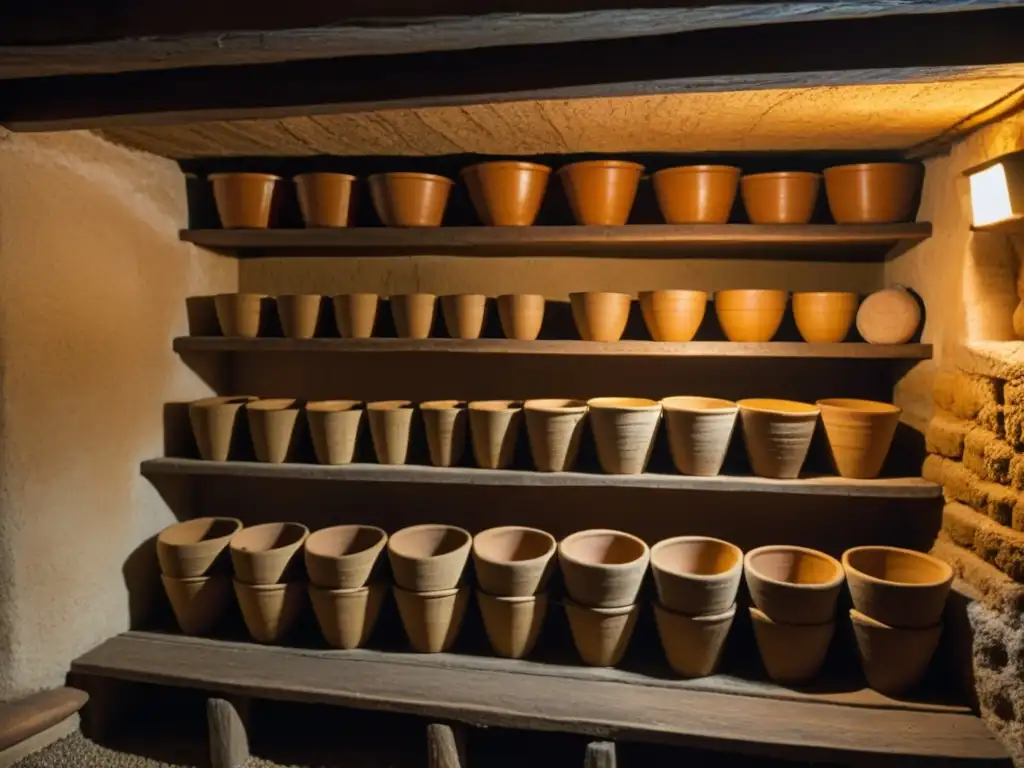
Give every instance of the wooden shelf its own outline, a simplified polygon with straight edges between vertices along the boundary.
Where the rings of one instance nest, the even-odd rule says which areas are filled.
[[[526,227],[457,227],[411,228],[361,227],[332,229],[182,230],[180,239],[211,248],[236,249],[240,257],[287,255],[318,256],[385,256],[419,254],[463,256],[564,256],[683,258],[723,257],[809,261],[882,261],[931,236],[932,228],[930,222],[880,225],[762,225],[742,224],[708,225],[546,226]]]
[[[71,663],[76,675],[201,689],[210,692],[410,714],[485,726],[561,732],[810,759],[847,762],[891,758],[983,763],[1006,760],[1006,753],[996,739],[966,707],[922,701],[895,701],[857,685],[819,691],[798,691],[726,675],[691,681],[621,670],[449,654],[425,655],[368,650],[344,651],[278,647],[142,632],[128,632],[109,640]]]
[[[596,488],[629,488],[674,491],[717,491],[878,498],[927,499],[939,498],[942,487],[918,477],[857,480],[831,476],[817,476],[791,480],[782,480],[748,476],[699,477],[669,474],[613,475],[577,472],[549,473],[519,470],[490,470],[474,468],[441,468],[417,465],[386,465],[362,463],[339,466],[294,463],[282,464],[236,461],[218,462],[181,458],[161,458],[144,461],[141,466],[142,474],[150,477],[172,475],[233,477],[328,481],[505,487]]]

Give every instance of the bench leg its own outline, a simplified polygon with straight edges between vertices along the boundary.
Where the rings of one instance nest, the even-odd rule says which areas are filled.
[[[218,698],[210,698],[207,702],[207,711],[210,757],[212,768],[237,768],[249,758],[248,722],[249,708],[249,700],[242,698],[230,700]]]
[[[592,742],[587,745],[585,756],[585,768],[616,768],[617,763],[615,745],[613,742]]]
[[[467,763],[465,755],[465,732],[461,727],[441,724],[430,724],[427,728],[428,756],[428,768],[467,768]]]

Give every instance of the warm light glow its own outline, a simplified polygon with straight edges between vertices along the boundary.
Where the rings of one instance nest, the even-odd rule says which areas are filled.
[[[969,176],[973,220],[974,226],[984,226],[1013,218],[1013,214],[1006,172],[1002,162]]]

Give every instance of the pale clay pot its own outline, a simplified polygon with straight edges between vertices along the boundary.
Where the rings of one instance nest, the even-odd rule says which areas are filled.
[[[266,295],[253,293],[225,293],[214,296],[215,309],[222,335],[228,337],[257,338],[261,323],[262,307]]]
[[[907,629],[892,627],[863,614],[855,609],[850,609],[850,615],[861,664],[870,687],[886,696],[901,697],[914,688],[924,679],[938,646],[944,624],[939,623],[929,627]]]
[[[332,300],[336,324],[341,338],[368,338],[372,337],[378,311],[379,299],[378,294],[366,293],[335,295]]]
[[[253,446],[257,459],[261,462],[279,464],[288,461],[293,452],[296,441],[296,429],[300,408],[298,401],[290,398],[275,398],[250,402],[246,406],[248,420]]]
[[[719,539],[699,536],[680,536],[659,541],[651,549],[651,566],[660,604],[669,611],[692,616],[722,614],[735,603],[743,571],[743,552],[733,544]]]
[[[536,340],[542,327],[546,303],[545,296],[536,294],[505,294],[497,296],[497,302],[502,330],[506,338],[520,340]]]
[[[618,341],[624,332],[628,319],[632,297],[628,294],[605,292],[580,292],[570,294],[571,309],[577,330],[581,338],[586,341],[611,342]]]
[[[639,296],[642,313],[647,329],[654,341],[665,342],[689,342],[695,337],[706,312],[708,297],[707,292],[692,290],[656,290],[640,292]]]
[[[423,524],[402,529],[391,536],[387,544],[387,552],[396,586],[412,592],[435,592],[453,589],[459,584],[470,553],[472,537],[468,531],[454,526],[435,524]]]
[[[774,681],[783,685],[797,685],[809,683],[817,677],[825,661],[835,629],[835,620],[830,620],[821,624],[803,625],[783,624],[772,620],[761,610],[751,606],[750,614],[757,646],[768,676]]]
[[[820,410],[817,406],[788,400],[770,399],[745,399],[738,402],[746,452],[754,474],[762,477],[786,479],[798,478],[808,453]]]
[[[414,409],[411,402],[406,400],[369,402],[366,407],[372,441],[378,463],[390,465],[403,465],[407,462]]]
[[[204,398],[190,403],[188,409],[191,427],[201,457],[208,461],[227,461],[229,458],[240,409],[257,398],[249,396],[225,396]]]
[[[676,396],[662,399],[661,403],[668,439],[671,457],[676,468],[681,474],[699,476],[714,476],[719,474],[726,457],[737,419],[739,408],[735,402],[721,399],[691,396]]]
[[[537,529],[518,526],[506,526],[488,529],[477,534],[473,539],[472,552],[478,584],[483,591],[493,596],[506,597],[527,597],[543,591],[553,566],[553,558],[557,549],[556,541],[551,534]]]
[[[717,671],[736,612],[735,603],[719,614],[692,616],[673,612],[656,603],[654,607],[656,623],[660,640],[670,667],[679,675],[686,678],[697,678],[712,675]]]
[[[904,629],[917,629],[930,627],[941,622],[954,574],[951,565],[930,555],[912,550],[885,546],[863,546],[846,550],[842,556],[842,563],[855,609],[875,620],[892,627]]]
[[[315,336],[323,296],[310,294],[295,294],[293,295],[280,295],[276,297],[276,302],[278,314],[284,335],[289,338],[300,339],[309,339]]]
[[[599,462],[605,474],[640,474],[645,470],[654,446],[654,440],[662,412],[661,405],[656,401],[640,398],[602,397],[587,400],[589,417],[596,444]]]
[[[333,400],[329,401],[313,401],[306,404],[305,409],[315,453],[319,463],[326,465],[342,465],[351,463],[354,459],[365,419],[365,410],[362,402],[353,400]]]
[[[363,587],[368,582],[388,539],[386,532],[376,526],[354,524],[334,526],[313,532],[306,540],[304,548],[304,560],[309,578],[313,585],[332,590],[351,590]]]
[[[832,459],[841,477],[869,479],[878,477],[888,454],[903,410],[889,403],[849,398],[819,399],[816,404],[819,408]]]
[[[286,637],[295,625],[303,607],[306,590],[306,583],[297,581],[286,583],[263,585],[253,585],[241,583],[236,579],[234,583],[234,590],[247,628],[251,637],[256,641],[262,643],[276,643]]]
[[[819,625],[834,620],[837,600],[844,581],[843,569],[840,563],[825,553],[803,547],[784,545],[773,545],[757,548],[746,553],[744,560],[744,576],[753,604],[773,621],[783,624],[798,625]]]
[[[432,294],[420,293],[396,295],[390,296],[390,305],[397,335],[404,338],[425,339],[429,337],[435,315],[436,296]]]
[[[194,577],[182,579],[161,575],[161,579],[178,625],[184,634],[194,636],[207,634],[216,627],[230,608],[231,596],[231,586],[230,577],[223,575]]]
[[[289,574],[289,570],[309,535],[308,527],[294,522],[281,523],[270,523],[244,528],[232,537],[229,548],[236,581],[252,585],[267,585],[279,583]]]
[[[597,667],[613,667],[620,662],[625,653],[634,630],[639,612],[639,605],[634,604],[616,608],[598,608],[582,606],[566,598],[564,605],[569,621],[571,633],[579,656],[585,664]]]
[[[470,402],[468,408],[472,448],[475,461],[480,468],[491,469],[507,469],[513,461],[522,415],[522,403],[517,401],[496,400]]]
[[[501,657],[519,659],[529,655],[536,645],[544,624],[548,607],[547,595],[543,593],[535,595],[511,597],[493,596],[478,589],[477,596],[487,637],[494,651]]]
[[[443,317],[449,336],[458,339],[478,339],[482,332],[486,315],[486,296],[478,294],[458,294],[440,296]]]
[[[420,403],[419,408],[424,424],[430,459],[433,465],[439,467],[448,467],[457,466],[461,461],[465,448],[468,414],[465,402],[453,400],[431,401]]]
[[[317,622],[326,641],[333,647],[348,650],[364,646],[372,633],[380,614],[381,608],[388,591],[387,585],[378,583],[353,589],[328,589],[309,584],[309,594]]]
[[[470,597],[469,587],[463,587],[431,592],[410,592],[395,585],[393,589],[402,623],[414,651],[422,653],[436,653],[447,651],[454,643],[461,629]]]
[[[650,549],[641,539],[624,532],[604,529],[579,531],[563,539],[558,545],[558,558],[567,593],[580,605],[598,608],[617,608],[635,604],[650,560]]]
[[[544,472],[571,471],[575,465],[588,409],[585,401],[567,399],[538,399],[525,401],[523,408],[531,453],[536,470]]]
[[[191,579],[209,575],[213,572],[226,571],[229,563],[227,548],[231,538],[244,527],[239,519],[227,517],[204,517],[185,521],[166,527],[157,537],[156,549],[161,571],[164,575],[177,579]]]

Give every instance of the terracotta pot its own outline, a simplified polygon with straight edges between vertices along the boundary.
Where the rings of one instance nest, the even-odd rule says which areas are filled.
[[[227,570],[228,558],[226,551],[229,541],[243,526],[239,519],[227,517],[204,517],[185,521],[165,528],[157,537],[156,549],[161,571],[164,575],[179,579],[191,579]]]
[[[629,314],[631,297],[627,294],[604,292],[583,292],[570,294],[572,312],[577,331],[582,339],[588,341],[612,342],[620,339],[625,329]]]
[[[861,304],[856,316],[856,325],[858,331],[865,341],[875,344],[904,344],[911,340],[916,333],[921,323],[921,308],[914,296],[903,287],[894,287],[875,292],[867,297]]]
[[[422,402],[419,406],[424,422],[430,458],[433,465],[440,467],[450,467],[458,465],[464,452],[468,416],[465,402],[453,400]]]
[[[642,398],[601,397],[590,399],[587,403],[599,461],[604,472],[608,474],[641,474],[645,469],[654,446],[654,439],[661,416],[661,405],[655,401]]]
[[[363,427],[365,410],[362,402],[351,400],[309,401],[305,407],[306,416],[309,427],[316,456],[319,463],[327,465],[340,465],[352,463]]]
[[[441,296],[442,311],[447,331],[452,338],[467,339],[478,339],[482,333],[486,312],[486,296],[478,294],[459,294]]]
[[[309,593],[318,625],[326,641],[333,647],[349,650],[365,646],[376,624],[388,589],[385,584],[373,584],[353,589],[326,589],[309,584]]]
[[[664,342],[687,342],[692,340],[696,334],[703,319],[707,305],[707,293],[703,291],[687,290],[657,290],[640,292],[639,296],[643,317],[647,328],[653,340]]]
[[[257,398],[247,396],[229,396],[204,398],[190,403],[188,409],[190,422],[200,455],[205,461],[228,461],[240,408]]]
[[[588,665],[598,667],[612,667],[618,664],[624,655],[634,630],[639,610],[639,605],[631,605],[615,608],[600,608],[583,606],[567,599],[564,603],[574,643],[581,660]]]
[[[800,335],[807,343],[837,343],[845,340],[855,317],[858,301],[857,294],[849,292],[795,292],[792,298],[793,315]]]
[[[899,697],[914,689],[924,678],[937,648],[944,625],[939,624],[929,627],[911,629],[891,627],[868,616],[855,609],[851,609],[850,614],[862,667],[870,687],[886,696]]]
[[[451,189],[454,181],[435,174],[403,172],[370,175],[369,179],[370,189],[374,207],[383,224],[392,227],[435,227],[441,225]]]
[[[273,399],[256,400],[245,405],[255,454],[259,461],[278,464],[287,461],[293,452],[296,432],[296,425],[301,406],[296,400],[289,398],[277,398]]]
[[[372,337],[378,309],[378,295],[371,293],[354,293],[334,296],[332,300],[337,328],[342,338],[368,338]]]
[[[695,165],[664,169],[653,174],[652,180],[659,207],[666,222],[670,224],[724,224],[728,222],[737,191],[741,170],[735,167],[718,165]]]
[[[712,476],[718,475],[724,462],[734,429],[739,409],[737,404],[731,401],[714,398],[690,396],[675,396],[662,399],[661,404],[667,431],[670,451],[676,469],[683,475]]]
[[[830,620],[822,624],[810,625],[795,625],[779,623],[771,619],[761,610],[751,606],[750,611],[756,643],[768,676],[774,681],[783,685],[799,685],[809,683],[817,677],[825,661],[835,629],[835,620]]]
[[[754,473],[762,477],[792,479],[798,477],[807,455],[819,413],[819,407],[808,404],[779,399],[745,399],[738,402],[746,452]]]
[[[901,409],[892,404],[867,400],[843,398],[817,400],[832,457],[839,474],[843,477],[854,478],[877,478],[887,457],[900,417]]]
[[[508,658],[519,659],[529,655],[534,648],[542,630],[548,609],[548,599],[545,593],[534,595],[514,597],[492,596],[478,589],[477,596],[485,629],[489,642],[497,655]]]
[[[650,550],[642,540],[630,534],[613,530],[596,529],[577,532],[563,539],[558,546],[559,563],[567,592],[579,605],[598,608],[619,608],[635,604],[650,560]]]
[[[308,527],[294,522],[281,523],[269,523],[244,528],[232,537],[229,543],[229,549],[235,575],[236,582],[253,585],[272,585],[283,581],[290,573],[293,563],[299,563],[297,557],[309,534]]]
[[[742,176],[741,181],[741,195],[749,220],[755,224],[807,224],[813,216],[821,181],[821,174],[806,172],[777,172]]]
[[[207,176],[212,184],[215,201],[222,227],[226,229],[244,228],[265,229],[269,224],[275,187],[280,178],[274,175],[261,173],[217,173]]]
[[[366,407],[372,440],[378,464],[403,465],[407,460],[414,409],[411,402],[406,400],[397,400],[393,401],[380,401],[368,403]]]
[[[353,590],[366,586],[388,538],[384,530],[370,525],[352,524],[328,527],[311,533],[305,542],[304,555],[306,570],[313,585],[330,590]]]
[[[308,294],[280,295],[276,297],[277,309],[285,337],[297,339],[309,339],[315,336],[319,316],[322,297],[318,295]]]
[[[521,340],[536,340],[542,327],[546,302],[544,296],[535,294],[505,294],[497,296],[497,302],[502,330],[506,338]]]
[[[470,593],[468,586],[433,592],[410,592],[395,585],[394,592],[402,623],[413,650],[422,653],[437,653],[447,651],[454,643],[460,631],[469,601]]]
[[[256,338],[259,334],[263,301],[266,297],[262,294],[252,293],[225,293],[214,296],[215,308],[222,336],[229,337]]]
[[[917,629],[930,627],[941,621],[954,574],[953,569],[946,563],[932,556],[912,550],[883,546],[863,546],[846,550],[841,557],[848,581],[854,607],[862,613],[888,626],[906,629]]]
[[[256,585],[243,583],[235,579],[234,584],[235,594],[242,612],[243,618],[250,635],[258,643],[276,643],[285,638],[294,627],[303,607],[306,586],[304,582],[295,581],[287,583]]]
[[[636,163],[613,160],[595,160],[574,163],[564,166],[558,170],[566,196],[577,223],[584,225],[618,226],[626,224],[630,214],[644,167]]]
[[[428,338],[433,324],[436,301],[436,296],[432,294],[420,293],[396,295],[390,297],[390,306],[398,337],[418,339]]]
[[[481,162],[464,168],[461,173],[476,212],[483,223],[489,226],[532,226],[541,207],[551,170],[548,166],[520,161]]]
[[[712,616],[722,614],[735,604],[743,570],[743,552],[736,546],[723,540],[700,536],[680,536],[659,541],[651,548],[651,564],[660,604],[669,611],[692,616]]]
[[[670,666],[677,674],[687,678],[697,678],[712,675],[717,671],[736,612],[736,606],[732,605],[722,612],[711,615],[691,616],[667,610],[664,606],[655,603],[654,607],[656,623],[660,640]]]
[[[744,559],[745,579],[753,604],[775,622],[793,625],[819,625],[834,620],[836,603],[844,578],[843,568],[838,561],[824,553],[798,546],[775,545],[761,547],[747,552]]]
[[[715,311],[721,327],[728,340],[734,342],[766,342],[771,340],[777,332],[785,313],[787,298],[787,292],[778,290],[742,289],[718,291],[715,295]]]
[[[480,468],[491,469],[507,469],[513,460],[522,414],[522,403],[517,401],[496,400],[469,402],[469,419],[472,445],[475,461]]]
[[[540,399],[526,401],[523,407],[531,453],[536,469],[545,472],[571,471],[575,465],[588,407],[584,401],[565,399]]]
[[[306,173],[294,177],[301,214],[307,228],[335,228],[348,226],[352,207],[352,194],[355,177],[351,175],[338,173]]]
[[[174,578],[162,574],[161,579],[178,625],[182,632],[187,635],[204,635],[212,631],[230,609],[231,594],[230,577],[220,575],[185,578]]]
[[[477,534],[473,539],[472,552],[478,584],[483,591],[493,596],[506,597],[528,597],[544,590],[553,565],[553,557],[557,548],[555,539],[551,534],[537,529],[518,526],[506,526],[488,529]]]
[[[907,221],[913,216],[912,206],[923,176],[922,166],[915,163],[884,162],[880,163],[862,163],[830,167],[824,170],[825,187],[830,211],[837,224],[881,224]]]
[[[388,556],[396,586],[414,592],[435,592],[454,589],[459,583],[469,556],[472,540],[471,534],[464,529],[453,526],[437,524],[423,524],[402,529],[392,535],[387,544]]]

